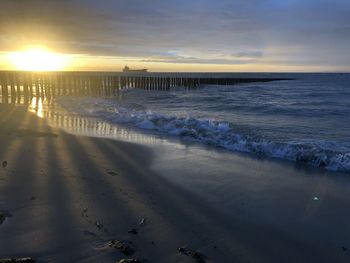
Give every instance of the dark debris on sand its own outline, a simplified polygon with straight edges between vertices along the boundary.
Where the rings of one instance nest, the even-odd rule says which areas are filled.
[[[121,252],[122,253],[127,256],[130,256],[134,254],[135,252],[135,248],[132,242],[130,241],[124,240],[120,241],[116,240],[111,240],[108,245],[110,246],[108,247],[114,248]]]
[[[122,259],[117,262],[118,263],[142,263],[142,261],[138,259]]]
[[[5,216],[1,211],[0,213],[0,225],[4,222],[6,217]]]
[[[6,160],[2,162],[2,168],[6,168],[7,166],[7,161]]]
[[[118,173],[114,171],[110,170],[107,172],[107,173],[112,176],[114,176],[118,175]]]
[[[9,213],[2,211],[0,211],[0,226],[6,219],[7,218],[13,216]]]
[[[0,259],[0,263],[33,263],[37,262],[33,259],[29,257],[24,257],[26,258],[14,258],[4,259]]]
[[[204,255],[195,250],[192,250],[188,248],[184,247],[180,247],[179,249],[178,247],[178,251],[182,254],[187,256],[191,256],[196,262],[200,263],[204,263],[206,262],[205,257]]]
[[[139,232],[135,229],[132,229],[127,232],[130,234],[137,235],[138,233]]]

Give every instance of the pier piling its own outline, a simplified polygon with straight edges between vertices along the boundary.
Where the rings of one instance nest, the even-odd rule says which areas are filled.
[[[194,74],[176,73],[135,73],[135,74],[115,72],[36,72],[14,71],[0,71],[0,94],[2,103],[20,103],[29,104],[34,97],[44,100],[53,98],[57,96],[112,96],[117,94],[121,89],[137,88],[149,90],[165,91],[175,87],[183,87],[187,89],[196,89],[205,85],[234,85],[239,83],[258,82],[262,82],[278,80],[285,80],[289,78],[255,77],[238,77],[226,78],[202,76],[194,76]]]

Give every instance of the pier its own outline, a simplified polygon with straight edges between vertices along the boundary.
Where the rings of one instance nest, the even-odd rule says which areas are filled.
[[[148,90],[153,90],[166,91],[176,87],[182,87],[188,89],[196,89],[206,85],[234,85],[239,83],[262,82],[281,80],[285,80],[288,78],[279,78],[259,75],[231,77],[213,77],[209,74],[181,73],[134,73],[112,72],[37,72],[15,71],[0,71],[0,98],[2,103],[14,103],[29,104],[33,97],[49,99],[59,96],[112,96],[117,94],[122,89],[138,88]]]

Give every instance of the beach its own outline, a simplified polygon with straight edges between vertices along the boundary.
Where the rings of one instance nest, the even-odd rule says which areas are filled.
[[[5,218],[0,227],[0,258],[32,257],[38,262],[117,262],[124,258],[136,258],[145,262],[349,262],[349,245],[350,229],[348,225],[349,211],[349,178],[345,175],[292,165],[287,162],[254,158],[244,155],[234,154],[193,143],[174,142],[170,144],[145,145],[108,139],[73,135],[47,125],[46,120],[26,111],[23,107],[1,105],[0,155],[2,164],[0,172],[0,210]],[[118,241],[129,247],[130,251],[123,250],[113,245]]]
[[[349,37],[350,1],[341,0],[303,1],[258,1],[234,0],[202,1],[196,0],[176,1],[104,0],[98,1],[0,0],[0,263],[96,263],[350,263],[350,68]]]
[[[350,1],[341,0],[303,1],[192,0],[178,1],[103,0],[99,1],[0,0],[0,263],[315,263],[350,263],[350,55],[348,51],[350,43]]]

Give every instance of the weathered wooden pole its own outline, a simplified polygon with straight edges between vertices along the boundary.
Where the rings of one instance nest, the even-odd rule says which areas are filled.
[[[155,84],[155,77],[150,77],[149,80],[149,85],[151,90],[155,90],[156,89]]]
[[[54,98],[57,94],[58,78],[57,74],[54,74],[53,76],[52,74],[51,90],[52,95]]]
[[[85,79],[83,75],[79,75],[79,81],[81,88],[81,95],[87,95],[87,92]]]
[[[23,92],[24,104],[28,104],[29,100],[28,92],[29,87],[28,78],[28,73],[24,73],[26,74],[23,74]]]
[[[114,94],[118,93],[119,92],[120,84],[119,78],[118,76],[114,76],[113,79],[113,88]]]
[[[147,90],[151,90],[152,89],[151,82],[151,78],[150,77],[146,77],[146,84]]]
[[[40,74],[39,77],[39,84],[41,96],[43,99],[45,95],[44,84],[43,74]]]
[[[15,74],[11,73],[10,72],[9,77],[10,93],[11,103],[14,103],[15,102],[16,94],[15,88],[14,85],[14,75]]]
[[[66,92],[66,78],[65,74],[62,74],[61,73],[59,82],[60,86],[60,95],[67,95]]]
[[[145,89],[144,88],[144,86],[143,81],[144,77],[139,77],[139,88]]]
[[[28,78],[28,89],[29,103],[30,103],[33,97],[33,74],[31,73],[29,73]]]
[[[20,104],[21,104],[22,96],[23,98],[22,94],[21,87],[23,87],[23,73],[17,73],[16,81],[17,97],[17,103]]]
[[[67,95],[73,95],[74,89],[73,84],[74,86],[74,78],[71,73],[70,75],[69,73],[68,78],[68,88],[69,94]]]
[[[8,74],[1,74],[0,82],[1,86],[2,102],[3,103],[8,103],[8,90],[7,81],[7,77],[6,75]]]
[[[167,77],[166,80],[166,90],[170,90],[170,77]]]
[[[47,74],[46,77],[46,96],[48,100],[50,100],[52,96],[52,82],[53,82],[52,78],[52,74]]]
[[[135,87],[134,85],[135,88],[140,88],[139,81],[140,81],[140,77],[138,76],[136,76],[134,80],[135,81],[134,83]]]
[[[98,94],[97,85],[97,78],[96,76],[92,76],[91,79],[92,83],[92,87],[93,95],[97,95]]]
[[[62,78],[61,74],[58,74],[56,78],[57,78],[56,81],[57,84],[56,89],[56,93],[58,96],[62,95]]]

